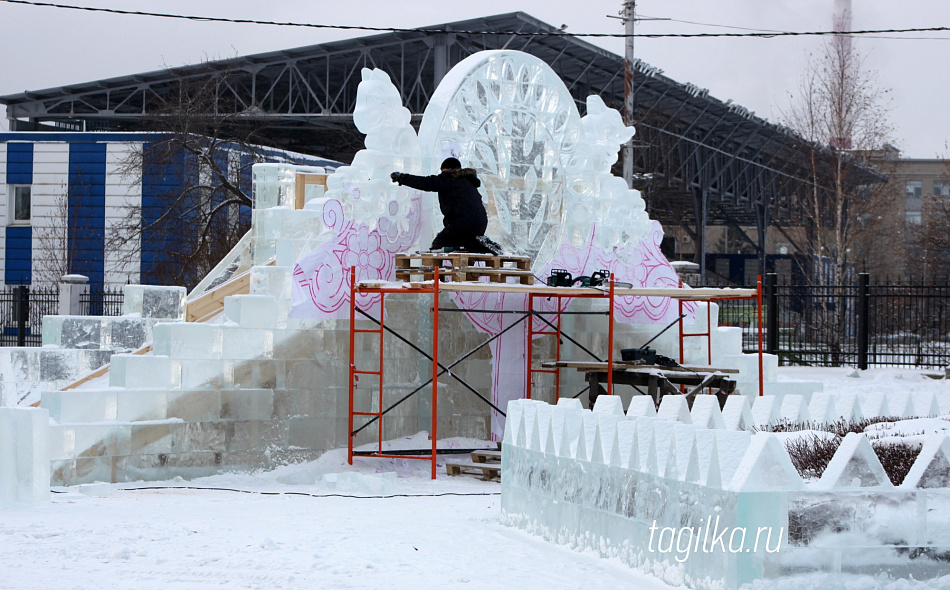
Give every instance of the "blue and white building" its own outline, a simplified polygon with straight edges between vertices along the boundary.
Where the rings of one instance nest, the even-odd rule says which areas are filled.
[[[149,166],[143,171],[126,169],[129,154],[159,137],[152,133],[48,132],[12,132],[0,134],[0,285],[45,284],[55,282],[63,271],[67,251],[71,253],[73,261],[69,272],[88,276],[92,287],[115,286],[130,283],[153,284],[153,270],[162,257],[164,236],[143,235],[140,243],[129,252],[109,251],[106,247],[109,231],[129,213],[129,206],[137,207],[146,218],[161,214],[159,191],[173,189],[168,180],[176,178],[175,173]],[[282,150],[267,149],[263,161],[291,163],[333,169],[340,163]],[[261,156],[244,153],[237,148],[227,154],[227,166],[238,178],[243,190],[251,191],[250,163]],[[189,166],[183,153],[185,174],[202,174],[198,166]],[[240,207],[236,214],[250,219],[250,207]]]

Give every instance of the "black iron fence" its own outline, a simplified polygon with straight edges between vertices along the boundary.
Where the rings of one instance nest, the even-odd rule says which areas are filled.
[[[41,333],[43,315],[57,314],[59,297],[57,287],[38,288],[25,285],[3,287],[0,292],[0,346],[40,346],[42,342]]]
[[[117,316],[122,314],[122,310],[124,299],[124,292],[122,288],[106,288],[99,290],[91,290],[80,295],[80,303],[86,315],[96,316]]]
[[[41,287],[26,285],[0,287],[0,346],[42,346],[42,318],[47,315],[57,315],[59,311],[59,286]],[[91,291],[80,296],[81,307],[85,315],[110,316],[122,315],[123,292],[120,288]]]
[[[777,355],[783,365],[852,366],[863,368],[878,366],[938,367],[950,365],[950,285],[911,284],[895,282],[872,283],[868,275],[859,274],[856,284],[843,286],[786,284],[779,283],[775,275],[766,275],[763,287],[763,322],[765,350]],[[720,325],[743,327],[743,347],[746,352],[757,352],[756,303],[752,300],[720,301]]]

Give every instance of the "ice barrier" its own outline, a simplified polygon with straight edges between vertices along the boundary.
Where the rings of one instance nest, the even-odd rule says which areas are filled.
[[[920,579],[943,575],[950,534],[943,524],[950,514],[950,436],[929,437],[903,484],[896,487],[888,480],[865,435],[848,435],[819,482],[806,485],[793,467],[785,447],[774,434],[707,428],[723,419],[718,407],[703,401],[693,407],[695,416],[669,410],[663,413],[684,420],[674,422],[643,414],[638,403],[624,416],[616,412],[616,401],[602,395],[592,413],[569,402],[554,407],[532,399],[510,402],[503,447],[502,522],[578,550],[592,550],[658,576],[666,582],[697,588],[737,588],[745,583],[808,571],[883,574]],[[805,400],[786,397],[777,413],[790,419],[801,416]],[[730,415],[741,416],[748,406],[734,401]]]
[[[32,505],[50,501],[50,478],[48,444],[48,430],[49,418],[46,410],[31,408],[0,408],[0,508],[18,504]]]

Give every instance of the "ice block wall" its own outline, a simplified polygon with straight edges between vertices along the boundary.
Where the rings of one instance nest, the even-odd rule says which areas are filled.
[[[511,402],[502,454],[502,522],[579,550],[592,550],[658,576],[670,584],[684,584],[692,588],[736,588],[760,578],[768,579],[799,572],[864,573],[921,579],[943,575],[950,537],[943,523],[950,515],[950,438],[943,434],[930,437],[901,486],[892,486],[865,435],[848,435],[820,479],[805,483],[793,466],[784,445],[775,433],[742,431],[764,419],[793,419],[807,415],[806,404],[826,419],[838,419],[855,408],[846,402],[831,411],[825,394],[814,394],[810,405],[800,396],[764,396],[751,405],[745,396],[732,396],[722,411],[713,396],[699,396],[690,410],[681,396],[666,396],[656,412],[650,404],[631,403],[625,415],[618,397],[601,395],[593,412],[581,409],[578,400],[563,400],[556,406],[530,400]],[[907,405],[927,412],[950,402],[949,396],[919,396]]]
[[[0,408],[0,508],[21,504],[31,505],[50,501],[50,463],[48,450],[49,428],[49,415],[47,411],[35,408]]]

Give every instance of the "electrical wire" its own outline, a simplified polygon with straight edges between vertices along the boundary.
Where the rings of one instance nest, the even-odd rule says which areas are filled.
[[[304,492],[274,492],[247,490],[228,488],[191,486],[145,486],[147,487],[116,488],[117,491],[178,490],[221,491],[257,495],[274,496],[299,496],[315,498],[337,498],[370,499],[415,498],[456,496],[457,497],[480,496],[501,496],[500,492],[469,493],[453,492],[446,492],[431,494],[394,494],[388,495],[366,496],[339,494],[316,494]],[[51,493],[62,494],[70,493],[69,491],[51,490]]]
[[[907,33],[946,32],[950,31],[950,27],[940,27],[838,31],[786,31],[772,32],[724,33],[638,33],[634,34],[618,33],[568,33],[562,30],[526,32],[518,31],[462,30],[433,27],[411,28],[379,27],[272,21],[253,19],[235,19],[231,18],[165,13],[70,5],[29,0],[0,0],[5,3],[41,7],[48,7],[92,12],[186,20],[198,22],[213,22],[344,30],[355,30],[373,32],[418,33],[450,33],[468,35],[500,35],[522,37],[567,36],[593,38],[624,38],[628,37],[647,38],[773,38],[780,37],[846,35],[850,36]]]

